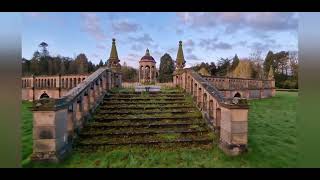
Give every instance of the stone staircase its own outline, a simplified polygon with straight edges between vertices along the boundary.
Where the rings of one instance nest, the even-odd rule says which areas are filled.
[[[89,121],[81,132],[75,146],[76,149],[89,150],[109,146],[132,145],[173,146],[181,145],[185,146],[210,147],[213,142],[213,133],[207,127],[207,123],[202,119],[201,112],[193,105],[192,98],[177,90],[167,90],[160,92],[138,93],[128,90],[123,89],[120,91],[114,91],[104,97],[104,101],[101,103],[93,117],[93,119]]]

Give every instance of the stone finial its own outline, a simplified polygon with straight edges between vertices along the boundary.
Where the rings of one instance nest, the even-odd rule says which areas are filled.
[[[112,46],[110,54],[110,58],[108,59],[118,59],[118,55],[115,42],[115,38],[113,38],[112,41]]]
[[[185,64],[185,62],[182,46],[182,41],[179,41],[179,46],[177,54],[176,63],[176,65],[177,69],[181,69],[184,68]]]
[[[146,54],[144,55],[149,56],[150,56],[150,53],[148,47],[146,50]]]
[[[116,41],[114,37],[112,40],[112,45],[111,49],[110,56],[107,62],[108,63],[107,66],[116,71],[120,71],[121,66],[119,62],[121,61],[119,60],[117,50],[115,41]]]

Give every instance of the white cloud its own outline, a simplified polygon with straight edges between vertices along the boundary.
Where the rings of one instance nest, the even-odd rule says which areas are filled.
[[[97,40],[99,41],[103,41],[106,40],[106,36],[102,28],[102,26],[100,20],[97,15],[98,14],[92,13],[81,13],[81,17],[83,22],[84,27],[84,31],[87,32]]]

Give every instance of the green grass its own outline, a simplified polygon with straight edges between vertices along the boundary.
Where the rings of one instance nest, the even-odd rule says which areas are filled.
[[[32,113],[29,108],[32,106],[32,102],[26,101],[24,101],[23,100],[21,110],[22,108],[22,162],[23,164],[28,163],[29,159],[28,157],[31,155],[32,151],[32,144],[33,146],[32,137],[32,122],[33,116],[32,118]]]
[[[99,151],[87,153],[75,152],[63,162],[59,164],[35,163],[25,163],[23,167],[296,167],[296,161],[297,151],[296,142],[296,110],[298,95],[296,92],[277,92],[276,96],[272,98],[260,100],[253,100],[249,101],[250,105],[249,118],[249,148],[247,153],[237,157],[232,157],[226,156],[215,144],[213,147],[204,149],[183,147],[175,148],[164,148],[128,147],[108,148]],[[26,149],[22,150],[25,158],[30,154],[32,134],[30,130],[31,118],[30,113],[26,111],[27,104],[23,104],[24,128],[29,130],[24,130],[23,145]]]

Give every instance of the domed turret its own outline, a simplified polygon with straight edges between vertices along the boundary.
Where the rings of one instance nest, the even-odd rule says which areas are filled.
[[[139,62],[150,62],[148,61],[156,63],[154,59],[150,54],[149,49],[146,49],[146,53],[145,54],[141,59]]]

